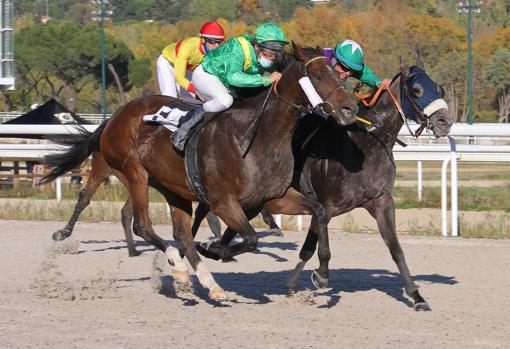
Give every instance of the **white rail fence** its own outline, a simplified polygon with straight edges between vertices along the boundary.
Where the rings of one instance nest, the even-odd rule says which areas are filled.
[[[451,236],[458,236],[458,200],[457,161],[476,162],[510,162],[510,124],[454,124],[449,137],[442,140],[450,143],[439,143],[440,140],[433,140],[425,135],[416,140],[410,140],[411,144],[406,147],[395,145],[393,152],[396,161],[416,161],[418,165],[418,197],[421,201],[422,185],[422,161],[442,161],[441,184],[442,235],[448,236],[447,201],[447,175],[448,165],[450,165],[451,200]],[[2,143],[0,147],[0,160],[15,160],[27,159],[34,160],[41,159],[46,155],[57,152],[63,148],[54,144],[8,144]],[[62,134],[74,134],[78,132],[74,127],[66,125],[0,125],[0,135],[19,134],[53,135]],[[56,192],[57,200],[61,200],[61,180],[56,181]],[[400,138],[408,136],[408,130],[403,127],[399,134]],[[95,125],[86,125],[85,128],[89,131],[93,131],[99,126]],[[298,228],[302,230],[302,218],[298,216]],[[276,221],[281,225],[281,215],[276,215]],[[457,144],[456,140],[465,141],[469,144]]]

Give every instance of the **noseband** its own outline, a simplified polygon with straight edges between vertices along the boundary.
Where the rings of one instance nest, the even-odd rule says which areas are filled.
[[[343,113],[337,111],[329,100],[334,93],[338,90],[344,87],[338,82],[338,86],[329,93],[323,98],[319,95],[323,102],[322,102],[321,106],[322,110],[327,117],[335,113],[343,115]],[[312,113],[314,109],[308,106],[299,105],[289,100],[282,96],[278,93],[277,89],[278,81],[273,87],[275,93],[278,98],[297,109],[301,113]],[[304,64],[304,68],[303,77],[309,77],[307,70],[308,65],[318,60],[324,59],[328,61],[328,58],[324,56],[317,56],[309,60]],[[295,60],[282,74],[288,71],[296,62]],[[319,92],[313,83],[312,84],[313,88],[318,92]],[[328,110],[324,110],[324,105],[328,106]]]

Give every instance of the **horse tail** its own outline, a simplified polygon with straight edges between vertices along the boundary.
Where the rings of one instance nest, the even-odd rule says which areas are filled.
[[[44,157],[43,164],[51,168],[51,172],[42,178],[38,184],[41,185],[52,181],[79,166],[94,152],[99,151],[99,145],[100,137],[107,124],[105,120],[93,133],[90,132],[80,125],[75,125],[79,133],[70,137],[60,138],[47,137],[56,143],[67,147],[66,151],[62,153],[48,155]]]

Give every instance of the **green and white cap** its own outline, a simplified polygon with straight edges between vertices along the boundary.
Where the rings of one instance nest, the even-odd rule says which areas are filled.
[[[361,47],[356,41],[352,40],[344,40],[343,42],[336,45],[334,53],[336,58],[350,68],[354,70],[359,71],[363,70],[364,62],[364,55]]]

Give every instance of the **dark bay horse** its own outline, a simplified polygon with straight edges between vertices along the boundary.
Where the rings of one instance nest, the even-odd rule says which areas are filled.
[[[217,253],[226,258],[254,250],[257,244],[257,234],[248,222],[266,205],[281,209],[282,214],[313,214],[320,228],[313,232],[318,235],[319,255],[321,263],[319,273],[327,269],[330,255],[327,239],[326,218],[322,205],[290,188],[293,175],[293,161],[291,141],[298,114],[297,108],[308,105],[308,101],[298,82],[304,75],[308,76],[318,93],[331,108],[330,116],[337,123],[345,125],[353,122],[358,108],[356,103],[344,90],[338,77],[319,49],[302,48],[293,43],[293,54],[259,121],[256,134],[245,157],[239,145],[240,140],[254,120],[257,110],[265,98],[264,93],[244,103],[238,103],[228,110],[215,116],[201,132],[198,148],[198,163],[211,210],[221,218],[232,231],[241,234],[243,242],[230,246],[214,246]],[[225,298],[226,294],[216,282],[201,260],[193,245],[191,227],[192,201],[197,201],[197,197],[188,184],[183,157],[176,153],[170,143],[168,130],[161,126],[155,127],[143,123],[143,116],[154,113],[174,99],[162,96],[148,96],[139,98],[125,105],[109,120],[101,125],[94,133],[82,135],[74,140],[67,152],[47,157],[46,163],[54,169],[41,182],[51,181],[81,163],[92,153],[100,152],[106,163],[120,175],[127,186],[133,206],[133,229],[136,234],[166,253],[170,263],[174,265],[173,275],[184,283],[190,281],[187,268],[178,251],[155,233],[148,215],[148,184],[162,193],[171,207],[174,239],[179,243],[202,285],[210,290],[209,297],[220,299]]]
[[[401,62],[401,72],[393,79],[390,90],[396,100],[402,107],[402,116],[388,92],[384,92],[371,109],[361,110],[359,115],[380,126],[368,133],[366,128],[355,125],[341,127],[329,120],[319,128],[308,144],[301,150],[302,139],[295,139],[296,174],[292,186],[324,206],[328,223],[331,218],[348,212],[358,207],[363,207],[376,219],[380,233],[398,267],[404,282],[406,294],[414,300],[415,310],[431,310],[420,294],[411,276],[396,234],[394,201],[392,197],[396,168],[392,153],[396,138],[406,118],[414,120],[433,132],[436,137],[447,136],[454,120],[448,113],[446,104],[442,98],[442,90],[426,73],[419,59],[417,65],[410,68]],[[314,254],[317,243],[317,236],[313,231],[309,231],[300,253],[300,260],[288,282],[289,291],[293,291],[299,276],[305,264]],[[317,287],[326,287],[328,280],[315,270],[312,275],[312,280]],[[228,244],[233,237],[227,230],[221,243]],[[317,128],[303,125],[308,133]],[[298,128],[295,133],[303,131]]]

